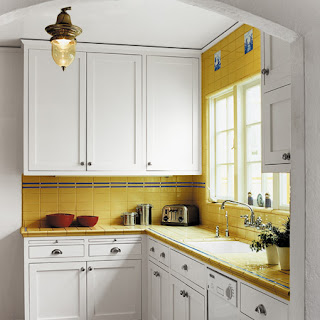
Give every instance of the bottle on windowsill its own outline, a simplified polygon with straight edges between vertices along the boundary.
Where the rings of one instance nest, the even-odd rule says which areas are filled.
[[[271,194],[267,193],[265,195],[265,208],[271,208],[271,200],[270,195]]]
[[[253,205],[253,200],[252,193],[250,192],[248,192],[248,205]]]

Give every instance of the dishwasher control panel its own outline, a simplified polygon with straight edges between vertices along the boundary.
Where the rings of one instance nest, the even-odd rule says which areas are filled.
[[[223,299],[227,301],[236,307],[237,305],[237,281],[236,281],[208,268],[207,270],[208,284],[208,290]]]

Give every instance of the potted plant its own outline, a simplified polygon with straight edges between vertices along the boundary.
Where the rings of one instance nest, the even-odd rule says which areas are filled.
[[[268,230],[264,230],[258,235],[259,239],[260,240],[253,240],[250,246],[251,250],[254,251],[258,252],[264,249],[266,250],[268,264],[278,264],[279,262],[277,249],[275,245],[275,240],[274,233],[269,228]]]
[[[286,222],[283,224],[283,228],[273,228],[273,232],[275,237],[275,244],[277,247],[279,258],[281,270],[290,270],[290,218],[288,218]]]

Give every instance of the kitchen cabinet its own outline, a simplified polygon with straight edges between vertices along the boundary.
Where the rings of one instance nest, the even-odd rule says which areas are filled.
[[[206,316],[205,303],[205,297],[201,294],[192,288],[184,284],[183,282],[172,276],[170,278],[170,301],[172,313],[170,319],[175,320],[205,320]]]
[[[106,175],[110,176],[179,175],[201,174],[201,117],[199,68],[200,53],[192,50],[152,48],[78,44],[75,61],[63,72],[56,66],[51,57],[50,43],[41,41],[23,40],[24,52],[24,175]]]
[[[262,172],[290,172],[290,167],[291,131],[291,74],[290,51],[290,44],[282,40],[264,33],[262,33],[261,40],[261,54],[262,76],[261,80],[262,86]]]
[[[126,320],[141,319],[141,260],[120,260],[116,261],[98,261],[88,262],[87,289],[87,297],[88,319],[93,320]]]
[[[263,172],[290,172],[290,158],[291,136],[291,86],[289,85],[264,94],[262,102],[262,135],[263,139],[262,144],[263,168]]]
[[[282,40],[276,37],[274,37],[265,33],[261,33],[261,54],[262,76],[262,92],[265,93],[287,85],[291,84],[291,74],[290,51],[290,43]]]
[[[30,288],[30,313],[29,319],[35,320],[55,319],[68,320],[86,320],[86,262],[61,262],[59,263],[50,263],[32,264],[29,266],[30,270],[29,278]],[[28,319],[28,314],[25,318]]]
[[[136,55],[110,54],[99,53],[87,53],[87,92],[88,97],[87,112],[87,151],[88,171],[136,171],[145,169],[145,161],[143,145],[143,141],[145,137],[145,122],[143,118],[142,107],[142,55]]]
[[[78,52],[72,65],[63,73],[52,60],[49,50],[32,50],[29,52],[28,73],[28,91],[29,99],[24,115],[25,126],[29,131],[25,131],[24,142],[25,153],[24,166],[25,171],[40,171],[44,174],[48,171],[71,171],[75,173],[86,171],[86,57],[85,53]]]
[[[169,290],[169,276],[168,272],[159,267],[155,264],[150,261],[148,263],[148,299],[148,320],[169,320],[170,318]]]
[[[187,58],[167,56],[147,56],[147,153],[148,171],[159,170],[167,171],[166,170],[184,171],[200,170],[201,163],[200,158],[201,143],[200,136],[201,125],[200,124],[201,117],[199,97],[199,59],[195,58]]]

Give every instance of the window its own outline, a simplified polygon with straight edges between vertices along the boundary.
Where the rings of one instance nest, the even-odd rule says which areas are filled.
[[[247,198],[248,192],[251,192],[254,199],[254,205],[257,205],[256,201],[258,194],[262,194],[269,193],[273,202],[272,207],[288,210],[290,201],[290,175],[284,173],[278,174],[266,173],[262,173],[261,166],[262,162],[261,147],[261,88],[260,79],[256,78],[233,87],[216,96],[211,97],[209,101],[210,105],[210,198],[217,200],[232,199],[244,202],[247,202]]]

